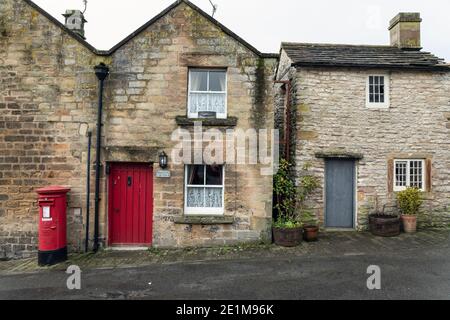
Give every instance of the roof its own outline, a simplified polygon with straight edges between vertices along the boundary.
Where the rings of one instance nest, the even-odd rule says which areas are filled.
[[[282,48],[293,62],[293,66],[313,66],[336,67],[354,67],[377,68],[396,68],[438,70],[443,70],[450,71],[450,68],[445,64],[444,60],[439,58],[428,52],[416,50],[403,50],[394,46],[351,45],[331,44],[291,43],[282,43]]]
[[[177,0],[164,10],[128,36],[109,50],[98,50],[77,34],[69,29],[46,11],[30,0],[22,0],[24,1],[60,28],[95,54],[105,56],[111,55],[123,46],[139,35],[142,32],[166,15],[171,11],[183,3],[190,7],[212,23],[222,31],[229,36],[260,57],[265,58],[278,58],[279,54],[269,53],[263,53],[258,50],[236,34],[194,4],[187,0]]]

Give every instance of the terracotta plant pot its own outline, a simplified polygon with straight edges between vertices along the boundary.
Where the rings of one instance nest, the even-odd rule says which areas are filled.
[[[404,233],[415,233],[417,230],[417,217],[413,215],[402,215],[401,219],[402,219]]]
[[[274,226],[273,231],[273,235],[275,244],[280,246],[289,247],[293,247],[297,246],[301,243],[303,230],[301,227],[297,228],[275,228]]]
[[[313,242],[318,241],[318,239],[319,227],[315,226],[305,226],[304,229],[304,240],[308,242]]]

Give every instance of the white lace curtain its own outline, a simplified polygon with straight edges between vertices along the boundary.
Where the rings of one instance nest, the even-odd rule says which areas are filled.
[[[221,208],[223,205],[223,166],[212,166],[198,165],[196,166],[187,166],[187,186],[186,203],[188,208]]]
[[[222,198],[222,188],[216,188],[194,187],[187,187],[187,207],[194,208],[221,208],[223,203]]]
[[[189,93],[190,97],[189,108],[189,113],[194,114],[201,112],[215,112],[219,114],[225,114],[226,96],[226,73],[223,71],[190,71],[190,89]]]

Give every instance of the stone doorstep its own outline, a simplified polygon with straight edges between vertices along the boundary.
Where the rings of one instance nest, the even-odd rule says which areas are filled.
[[[146,251],[150,249],[152,247],[140,246],[109,246],[111,247],[107,247],[103,250],[108,251],[122,251],[126,252],[139,251]]]

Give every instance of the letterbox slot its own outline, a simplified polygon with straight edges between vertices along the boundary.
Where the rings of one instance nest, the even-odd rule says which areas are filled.
[[[40,207],[47,206],[54,206],[54,200],[52,199],[48,199],[50,200],[39,200],[38,202]]]

